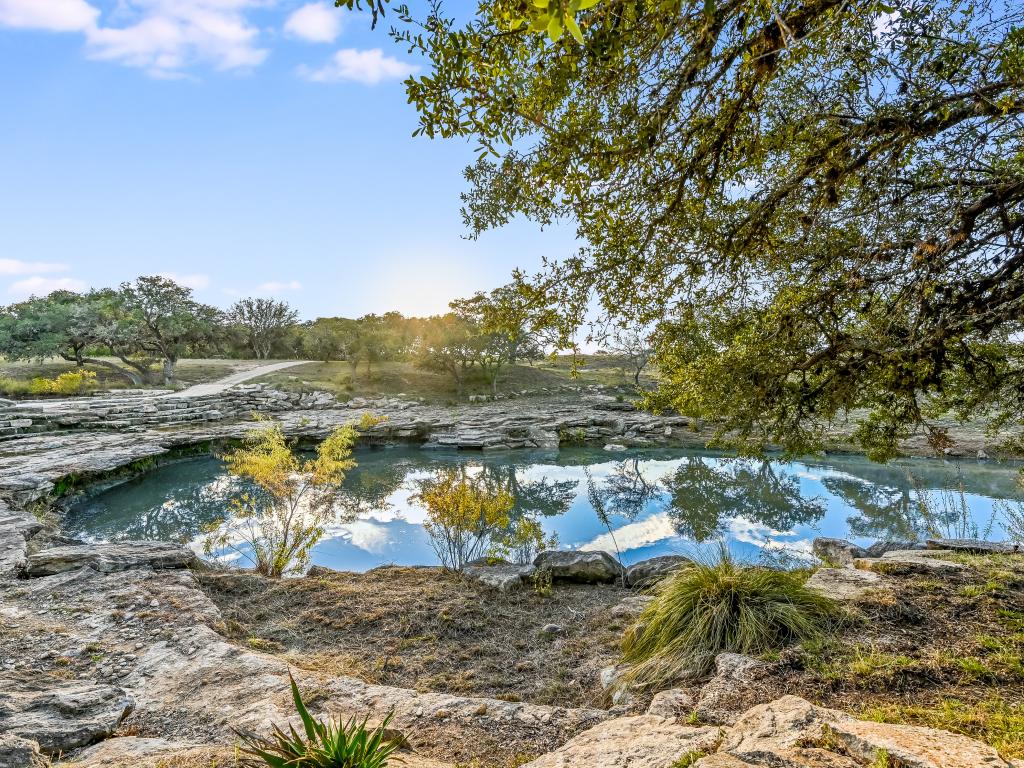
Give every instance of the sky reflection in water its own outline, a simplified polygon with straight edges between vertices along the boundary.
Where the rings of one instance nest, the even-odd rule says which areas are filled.
[[[916,539],[934,530],[949,535],[981,534],[998,539],[1006,537],[1000,521],[994,517],[994,499],[1017,499],[1017,466],[990,462],[953,463],[920,459],[877,465],[857,456],[838,456],[794,462],[735,460],[713,452],[689,450],[634,451],[616,454],[585,448],[548,452],[489,455],[398,448],[357,451],[358,467],[346,478],[344,508],[359,512],[354,523],[332,524],[313,552],[313,563],[358,572],[385,563],[420,565],[438,562],[422,524],[426,512],[410,500],[420,481],[442,467],[458,464],[496,488],[505,488],[517,498],[517,513],[538,515],[546,532],[557,534],[561,548],[619,550],[626,564],[657,555],[710,553],[723,539],[734,553],[747,559],[771,556],[807,557],[813,536],[836,536],[867,543],[879,538]],[[245,488],[214,458],[201,458],[164,466],[146,475],[83,499],[70,509],[65,523],[72,534],[89,540],[156,539],[188,542],[201,549],[201,527],[222,515],[228,499]],[[920,514],[916,488],[924,490],[940,513],[934,520]],[[955,513],[961,486],[966,494],[967,519]],[[612,524],[611,534],[595,513],[595,504],[606,511]]]

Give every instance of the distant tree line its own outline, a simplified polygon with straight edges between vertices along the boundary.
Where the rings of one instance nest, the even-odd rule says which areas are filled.
[[[539,359],[547,344],[543,319],[530,311],[528,298],[512,285],[451,302],[449,313],[428,317],[406,317],[398,312],[366,315],[358,318],[326,317],[300,323],[297,312],[284,301],[262,298],[243,298],[226,311],[197,301],[191,289],[159,276],[144,276],[115,288],[94,289],[86,293],[59,291],[0,308],[0,355],[9,360],[59,358],[78,365],[105,368],[136,386],[155,383],[174,384],[178,359],[191,357],[278,358],[349,362],[354,376],[363,365],[369,375],[378,362],[402,360],[451,377],[456,390],[462,394],[469,374],[480,375],[495,392],[499,375],[506,365]]]

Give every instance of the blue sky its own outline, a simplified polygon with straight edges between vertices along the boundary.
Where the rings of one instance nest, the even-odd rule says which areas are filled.
[[[562,258],[575,249],[571,226],[544,231],[524,221],[467,242],[458,209],[463,167],[474,158],[470,142],[411,139],[417,116],[406,103],[401,80],[418,65],[381,30],[369,31],[369,18],[324,4],[285,0],[0,0],[0,305],[54,289],[113,285],[141,274],[168,274],[195,288],[198,298],[224,307],[240,295],[271,295],[288,300],[306,318],[399,310],[413,315],[442,311],[450,299],[504,283],[515,266],[536,270],[542,257]]]

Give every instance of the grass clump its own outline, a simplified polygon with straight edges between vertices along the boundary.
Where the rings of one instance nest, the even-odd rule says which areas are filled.
[[[791,643],[821,637],[828,625],[839,616],[839,609],[833,601],[806,587],[802,574],[737,563],[724,549],[717,562],[712,564],[695,563],[692,567],[679,570],[662,582],[655,594],[655,599],[641,615],[637,624],[626,636],[623,646],[625,659],[634,665],[629,674],[632,683],[642,687],[666,685],[681,678],[698,677],[708,672],[719,653],[726,652],[761,655]]]
[[[296,710],[302,722],[304,734],[300,734],[290,725],[287,733],[275,725],[269,738],[242,731],[237,732],[242,742],[240,752],[244,757],[239,763],[246,768],[383,768],[400,745],[384,738],[390,716],[377,728],[367,730],[365,719],[360,723],[353,718],[344,723],[328,721],[324,722],[313,719],[305,706],[295,680],[290,676],[291,691]]]

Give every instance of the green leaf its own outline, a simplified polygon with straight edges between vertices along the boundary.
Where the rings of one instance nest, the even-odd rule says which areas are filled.
[[[557,42],[560,38],[563,32],[563,27],[561,19],[557,16],[552,16],[547,27],[547,33],[552,42]]]
[[[584,44],[584,38],[582,33],[574,18],[570,15],[567,14],[564,18],[564,23],[566,28],[570,33],[580,44]]]
[[[297,684],[289,671],[289,677],[293,700],[297,711],[301,719],[308,739],[315,740],[318,734],[318,730],[316,724],[303,703]]]

